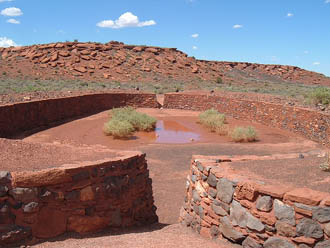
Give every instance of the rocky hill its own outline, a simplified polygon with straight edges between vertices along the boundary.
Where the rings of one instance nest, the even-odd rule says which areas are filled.
[[[220,77],[224,80],[245,81],[251,80],[262,81],[303,83],[304,84],[330,86],[330,79],[321,74],[309,71],[293,66],[271,65],[236,62],[224,62],[197,60],[174,48],[166,48],[128,45],[113,41],[105,44],[70,42],[7,48],[0,48],[0,78],[41,79],[99,81],[104,82],[108,81],[131,82],[166,82],[170,80],[175,80],[186,83],[198,80],[204,80],[213,81]]]

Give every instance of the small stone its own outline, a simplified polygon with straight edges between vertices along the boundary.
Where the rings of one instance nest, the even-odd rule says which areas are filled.
[[[304,159],[304,155],[300,153],[299,156],[300,159]]]
[[[315,220],[321,223],[325,223],[330,221],[330,208],[317,208],[312,211],[312,216],[313,220]]]
[[[242,246],[244,248],[262,248],[262,246],[253,239],[250,237],[248,237],[243,241]]]
[[[194,191],[192,193],[194,202],[200,202],[201,200],[201,198],[199,194],[196,190],[192,190]]]
[[[319,239],[323,237],[323,230],[322,228],[317,222],[310,219],[304,218],[298,224],[296,229],[297,233],[298,236],[302,236],[314,238]]]
[[[325,224],[324,229],[325,234],[330,237],[330,223],[326,223],[328,224]]]
[[[265,230],[269,232],[276,232],[276,230],[273,226],[267,225],[265,225]]]
[[[220,216],[224,216],[228,215],[226,211],[220,206],[218,206],[213,203],[211,206],[212,210],[218,215]]]
[[[8,191],[8,187],[6,186],[1,186],[0,184],[0,197],[4,197],[7,193]]]
[[[9,191],[9,193],[16,201],[21,202],[27,203],[32,201],[36,199],[37,197],[37,191],[36,189],[26,188],[21,188],[17,187],[19,188],[15,188]]]
[[[230,209],[230,205],[227,204],[219,201],[218,200],[214,200],[214,204],[221,207],[228,213],[229,213]]]
[[[217,186],[217,179],[214,174],[210,173],[208,177],[207,181],[210,186],[215,187]]]
[[[275,225],[277,232],[280,236],[290,237],[294,237],[296,236],[296,232],[295,227],[292,226],[286,223],[281,221],[277,221]]]
[[[293,226],[295,225],[295,213],[294,208],[288,205],[287,205],[280,201],[276,199],[275,198],[274,205],[275,215],[277,219],[287,223]]]
[[[213,225],[212,225],[210,229],[210,233],[212,238],[215,239],[217,238],[220,232],[219,228],[217,226]]]
[[[217,187],[217,198],[224,202],[225,203],[229,204],[232,201],[235,190],[233,182],[230,181],[224,178],[221,178],[217,184],[216,189]]]
[[[34,213],[39,211],[39,204],[36,202],[31,202],[23,206],[23,212],[26,213]]]
[[[217,192],[214,188],[210,187],[208,190],[209,197],[210,196],[213,198],[215,198],[217,194]]]
[[[286,240],[279,238],[275,237],[271,237],[264,243],[263,247],[266,248],[295,248],[295,245],[294,245]]]
[[[80,191],[80,200],[83,201],[90,201],[94,200],[94,193],[91,186],[89,186],[85,188]]]
[[[197,176],[196,175],[192,175],[191,178],[191,180],[194,184],[196,182],[197,178]]]
[[[0,171],[0,184],[5,184],[10,183],[12,177],[11,176],[10,172],[6,171]]]
[[[330,246],[330,240],[325,240],[327,241],[322,241],[316,244],[317,245],[313,248],[329,248]]]
[[[202,165],[198,160],[196,163],[197,167],[200,172],[203,172],[204,168]]]
[[[247,226],[248,218],[246,209],[241,206],[241,204],[234,200],[231,205],[230,210],[230,216],[229,218],[233,225],[236,226],[238,225],[239,226],[243,228],[244,228]]]
[[[220,220],[220,232],[221,232],[223,236],[232,241],[238,243],[242,242],[245,238],[245,236],[240,232],[234,229],[234,228],[227,217],[222,217]]]
[[[113,227],[120,227],[122,222],[121,214],[120,209],[117,209],[116,211],[112,213],[110,222],[110,226]]]
[[[265,230],[265,226],[261,223],[261,221],[248,212],[247,213],[247,226],[250,230],[254,230],[258,232],[263,232]]]
[[[268,212],[272,209],[273,201],[271,197],[269,196],[263,196],[259,198],[256,203],[256,208],[261,211]]]

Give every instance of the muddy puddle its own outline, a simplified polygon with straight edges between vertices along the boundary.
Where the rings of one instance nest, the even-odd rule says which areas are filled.
[[[196,141],[199,141],[201,135],[197,133],[185,126],[176,121],[172,120],[158,120],[157,123],[155,131],[155,137],[156,135],[155,143],[168,143],[179,144],[188,143]]]

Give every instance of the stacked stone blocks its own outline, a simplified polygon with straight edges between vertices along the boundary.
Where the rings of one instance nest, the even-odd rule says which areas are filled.
[[[145,158],[145,154],[135,153],[135,155],[112,159],[107,159],[95,162],[85,162],[81,164],[67,165],[34,172],[0,172],[0,246],[22,243],[26,244],[33,240],[52,238],[67,232],[87,233],[101,230],[105,228],[122,228],[153,223],[157,221],[156,209],[153,199],[151,181]]]
[[[231,176],[221,166],[229,161],[225,160],[195,156],[191,164],[191,174],[187,177],[186,188],[187,192],[184,203],[180,213],[180,222],[186,226],[190,227],[201,235],[212,239],[225,238],[244,247],[261,247],[270,248],[277,247],[292,248],[297,247],[301,248],[310,247],[322,248],[330,247],[330,194],[310,190],[306,188],[302,189],[287,187],[279,185],[269,185],[263,182],[247,180],[242,176]]]

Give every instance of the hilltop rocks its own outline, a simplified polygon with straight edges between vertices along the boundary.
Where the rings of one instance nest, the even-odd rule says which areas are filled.
[[[238,73],[241,75],[248,75],[248,77],[262,79],[271,78],[276,81],[301,82],[307,84],[330,85],[330,79],[320,74],[304,70],[294,66],[268,65],[247,63],[231,62],[200,61],[174,48],[166,48],[126,45],[122,43],[113,41],[106,44],[94,43],[83,43],[73,42],[57,43],[20,47],[0,48],[0,65],[6,72],[6,74],[16,78],[18,69],[24,68],[24,77],[33,79],[37,78],[71,79],[78,71],[80,77],[85,80],[109,80],[110,78],[103,75],[110,73],[112,74],[111,80],[121,81],[134,80],[137,78],[143,82],[162,81],[172,78],[185,82],[197,80],[203,80],[214,81],[220,76],[226,80],[227,73]],[[83,67],[87,68],[91,64],[94,66],[95,70],[89,73]],[[237,80],[245,80],[234,76],[227,77],[233,77]],[[42,68],[42,73],[38,72],[37,68]],[[69,62],[75,67],[70,66],[66,67]],[[35,68],[33,64],[41,64]]]

